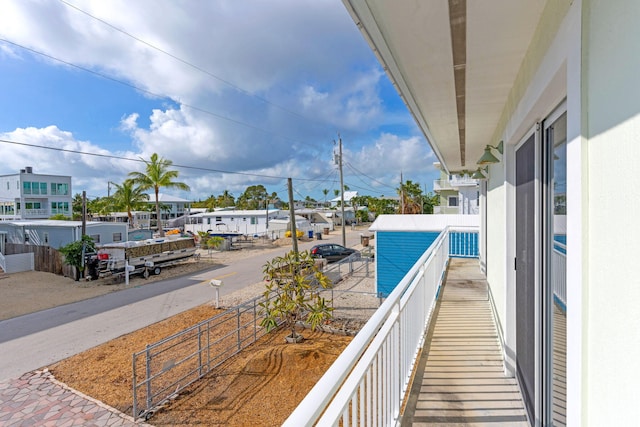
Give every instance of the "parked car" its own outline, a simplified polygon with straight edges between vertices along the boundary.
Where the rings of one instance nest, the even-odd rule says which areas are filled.
[[[349,248],[336,244],[328,243],[315,245],[311,250],[312,257],[318,258],[322,258],[326,259],[329,263],[341,260],[357,252],[356,250]]]

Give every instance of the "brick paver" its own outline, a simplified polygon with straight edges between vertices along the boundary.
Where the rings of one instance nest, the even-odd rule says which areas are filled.
[[[125,426],[147,426],[144,422],[135,423],[132,418],[55,380],[52,374],[46,370],[26,373],[19,378],[0,382],[0,425],[8,427],[35,426],[59,427],[74,426],[91,426],[102,427]]]

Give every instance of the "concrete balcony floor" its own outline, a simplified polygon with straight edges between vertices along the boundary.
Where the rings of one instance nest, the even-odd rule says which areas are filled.
[[[425,347],[420,358],[409,398],[402,421],[402,426],[529,426],[521,394],[515,378],[505,377],[501,349],[488,295],[487,281],[479,268],[477,259],[466,259],[452,258],[440,302],[436,309]]]

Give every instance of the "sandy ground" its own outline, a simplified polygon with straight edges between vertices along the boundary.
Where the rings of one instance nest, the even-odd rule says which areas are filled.
[[[90,298],[121,290],[127,288],[125,281],[117,281],[112,278],[106,278],[93,281],[82,280],[77,282],[71,278],[48,273],[34,271],[8,274],[2,273],[0,269],[0,320],[6,319]],[[283,247],[269,242],[259,242],[254,245],[237,250],[223,252],[203,250],[197,251],[200,255],[199,259],[192,259],[183,263],[163,269],[161,274],[157,276],[150,276],[147,280],[139,275],[131,276],[129,287],[138,286],[207,269],[217,264],[227,264],[235,260],[252,256],[259,252],[270,251],[276,251]]]

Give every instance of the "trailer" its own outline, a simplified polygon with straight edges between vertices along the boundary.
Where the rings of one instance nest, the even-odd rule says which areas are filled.
[[[183,262],[196,254],[196,246],[193,237],[149,239],[138,241],[132,241],[103,245],[98,250],[96,256],[97,265],[96,272],[97,277],[102,278],[113,276],[124,276],[128,265],[130,274],[141,274],[147,279],[151,274],[159,275],[164,267]]]

